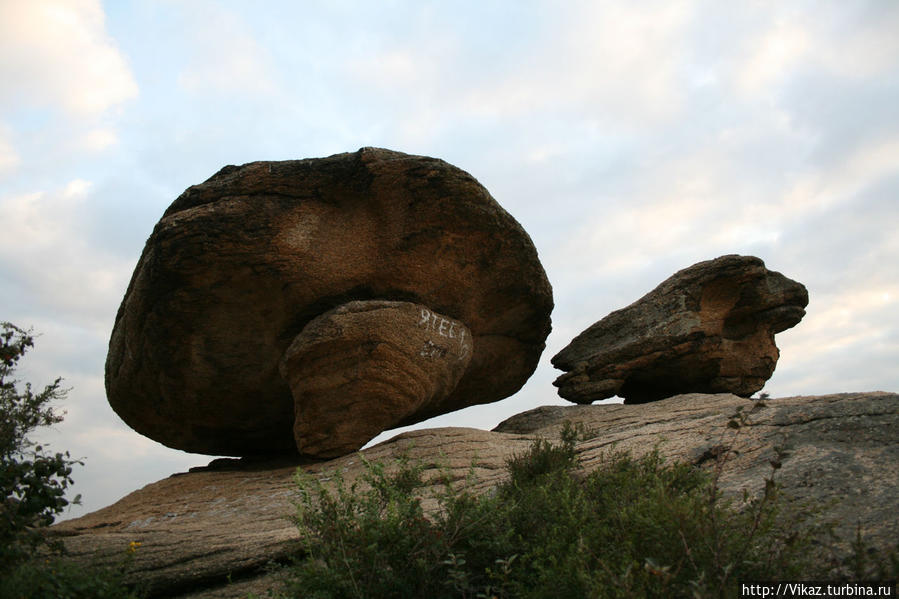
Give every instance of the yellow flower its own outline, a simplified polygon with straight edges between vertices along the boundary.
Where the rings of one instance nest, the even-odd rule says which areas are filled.
[[[135,553],[140,546],[141,546],[141,542],[136,541],[132,541],[129,543],[128,552],[131,553]]]

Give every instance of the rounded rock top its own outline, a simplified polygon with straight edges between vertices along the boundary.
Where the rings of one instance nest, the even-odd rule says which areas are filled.
[[[380,300],[410,302],[465,324],[472,337],[473,354],[457,385],[443,397],[434,397],[388,428],[410,424],[471,405],[494,402],[514,394],[534,372],[549,333],[553,293],[530,237],[472,176],[442,160],[365,147],[356,152],[312,159],[254,163],[225,167],[202,184],[190,187],[168,207],[147,242],[117,314],[106,364],[106,391],[111,407],[136,431],[171,447],[199,453],[242,456],[297,452],[294,436],[295,399],[278,366],[294,339],[317,317],[348,302]]]

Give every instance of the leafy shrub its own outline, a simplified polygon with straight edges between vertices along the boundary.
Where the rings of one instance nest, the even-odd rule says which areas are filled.
[[[448,486],[441,498],[445,511],[441,527],[425,517],[418,491],[424,486],[421,466],[402,462],[398,471],[388,475],[381,463],[366,463],[365,490],[355,483],[348,487],[337,472],[333,492],[322,484],[299,474],[301,497],[296,523],[307,533],[304,537],[306,557],[297,564],[292,588],[299,597],[445,597],[443,581],[448,579],[450,555],[459,538],[473,537],[472,521],[488,519],[486,515],[478,516],[483,504],[469,495],[455,495]]]
[[[559,473],[570,472],[577,464],[575,448],[579,431],[566,422],[560,436],[560,444],[554,444],[545,439],[537,439],[523,454],[514,456],[505,464],[513,482],[518,485],[528,485],[538,482],[544,477]]]
[[[81,565],[58,558],[34,559],[17,566],[0,578],[0,599],[137,599],[138,595],[131,591],[124,582],[122,568],[86,568]]]
[[[0,497],[0,571],[30,557],[46,540],[42,532],[69,503],[64,496],[66,488],[71,482],[72,466],[81,462],[71,459],[69,453],[47,453],[43,447],[32,442],[27,436],[37,428],[61,422],[62,418],[49,404],[66,396],[67,391],[60,387],[61,379],[57,379],[38,393],[34,393],[30,383],[25,383],[23,391],[19,389],[13,375],[18,362],[34,343],[32,334],[4,321],[0,326]]]
[[[289,571],[286,593],[291,597],[718,597],[736,596],[737,580],[826,576],[809,551],[816,529],[802,523],[795,513],[784,513],[773,474],[763,481],[762,495],[736,503],[723,498],[716,482],[720,469],[710,473],[686,463],[666,463],[656,450],[638,458],[625,453],[611,453],[587,476],[577,473],[576,432],[567,426],[558,445],[541,439],[506,463],[511,477],[494,492],[477,496],[443,482],[433,498],[439,509],[426,516],[423,506],[424,468],[403,460],[389,473],[382,464],[367,463],[361,482],[347,486],[338,474],[331,489],[301,473],[297,523],[302,533],[304,552]]]
[[[70,502],[63,496],[71,480],[72,467],[81,462],[72,459],[69,453],[48,453],[44,448],[27,438],[36,428],[62,422],[62,416],[49,404],[65,398],[67,391],[61,387],[61,379],[57,379],[37,394],[28,382],[21,390],[13,376],[18,362],[34,344],[33,334],[4,321],[0,325],[0,599],[79,599],[130,598],[135,596],[122,584],[122,569],[95,569],[64,561],[53,555],[63,548],[45,533],[47,528]],[[126,559],[132,558],[137,544],[131,544]]]

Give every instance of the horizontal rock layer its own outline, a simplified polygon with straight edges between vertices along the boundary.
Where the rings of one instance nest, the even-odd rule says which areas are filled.
[[[295,403],[294,438],[301,454],[322,458],[337,457],[356,451],[377,435],[435,404],[440,404],[455,388],[466,370],[472,355],[472,336],[465,324],[437,313],[419,304],[373,300],[349,302],[311,321],[294,340],[281,362],[280,371],[290,385]]]

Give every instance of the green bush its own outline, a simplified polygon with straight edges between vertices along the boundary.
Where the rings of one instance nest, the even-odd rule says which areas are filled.
[[[70,502],[63,496],[71,480],[72,467],[81,462],[72,459],[69,453],[50,453],[27,437],[37,428],[61,422],[63,417],[49,404],[65,398],[67,391],[61,387],[61,379],[57,379],[37,394],[28,382],[20,389],[14,375],[18,362],[34,344],[34,335],[7,322],[0,322],[0,599],[94,599],[135,597],[122,583],[122,569],[95,569],[64,561],[55,555],[63,548],[47,532],[47,528]],[[132,545],[124,560],[132,558],[136,545]]]
[[[642,457],[612,452],[588,476],[578,474],[574,430],[568,427],[557,445],[541,439],[506,464],[511,477],[494,492],[477,496],[450,486],[445,476],[434,498],[439,509],[426,516],[423,506],[423,467],[404,460],[389,471],[381,464],[366,463],[361,482],[348,485],[335,473],[331,488],[300,473],[297,521],[303,540],[303,553],[287,571],[285,596],[326,598],[411,597],[735,597],[738,579],[784,579],[828,575],[814,563],[810,548],[814,531],[793,513],[781,513],[777,486],[772,476],[763,481],[762,496],[737,503],[724,500],[717,486],[717,475],[687,464],[666,463],[655,450]]]
[[[0,495],[0,572],[30,557],[47,541],[43,531],[69,503],[63,495],[71,481],[72,466],[81,462],[72,459],[68,453],[47,453],[43,447],[32,442],[27,436],[37,428],[61,422],[62,418],[49,404],[64,398],[67,392],[60,387],[61,379],[57,379],[38,393],[34,393],[29,382],[20,390],[13,376],[18,362],[34,343],[32,334],[4,321],[0,326]]]
[[[83,565],[55,558],[35,559],[18,565],[0,578],[0,599],[136,599],[140,596],[134,593],[124,584],[122,568],[85,568]]]

